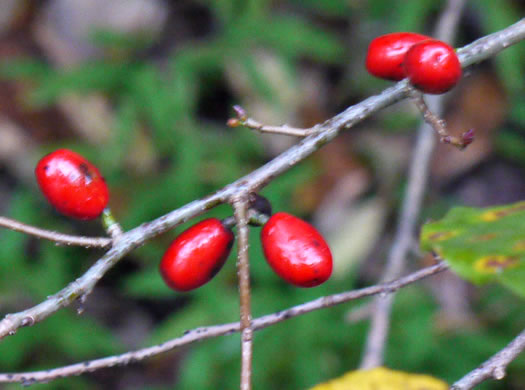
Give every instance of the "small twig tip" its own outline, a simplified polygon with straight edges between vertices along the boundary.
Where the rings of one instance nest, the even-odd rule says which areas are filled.
[[[247,114],[245,110],[239,105],[234,105],[233,108],[238,118],[241,122],[245,121],[247,118]]]
[[[461,135],[463,147],[466,147],[471,144],[474,140],[474,133],[475,133],[474,129],[470,129],[466,132]]]
[[[238,118],[229,118],[227,122],[227,126],[233,128],[238,127],[242,124],[241,123]]]

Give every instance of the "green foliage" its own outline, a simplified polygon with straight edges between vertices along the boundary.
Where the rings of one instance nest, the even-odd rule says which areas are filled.
[[[431,12],[442,6],[442,4],[433,0],[408,0],[401,2],[394,7],[391,3],[380,0],[372,0],[367,2],[367,10],[370,17],[374,20],[376,19],[382,23],[386,21],[386,25],[384,33],[398,31],[415,31],[423,33],[431,33],[425,30],[428,28],[428,18]]]
[[[302,7],[313,8],[311,9],[317,10],[322,13],[328,15],[338,16],[348,14],[350,7],[348,2],[344,0],[326,0],[322,1],[312,0],[292,0],[292,3],[299,5]]]
[[[460,207],[454,208],[441,220],[424,225],[421,235],[421,244],[424,249],[434,251],[442,257],[451,265],[452,269],[462,277],[475,283],[482,283],[497,281],[521,296],[525,296],[525,241],[523,237],[523,232],[525,228],[525,201],[513,204],[488,208],[472,208]]]
[[[515,162],[521,165],[521,166],[525,165],[525,138],[513,131],[507,130],[502,130],[498,135],[496,142],[496,147],[499,153],[506,158]],[[525,119],[523,122],[525,123]]]
[[[277,86],[259,66],[261,50],[275,56],[291,85],[299,86],[299,64],[306,62],[346,68],[354,59],[353,47],[347,47],[329,23],[332,17],[362,23],[366,29],[379,21],[384,31],[407,30],[425,32],[443,2],[415,0],[393,3],[380,0],[353,2],[342,0],[273,2],[268,0],[201,0],[214,20],[214,32],[202,40],[182,41],[161,65],[146,57],[132,58],[133,53],[150,45],[149,37],[124,36],[107,31],[97,31],[92,37],[105,51],[104,58],[64,70],[33,60],[1,62],[1,77],[28,82],[27,106],[50,107],[69,94],[101,94],[110,101],[115,113],[109,137],[98,145],[78,145],[74,140],[43,146],[41,154],[59,146],[76,148],[99,166],[112,189],[111,207],[125,229],[133,228],[214,191],[259,167],[268,157],[257,135],[244,128],[228,129],[221,123],[200,117],[199,110],[204,97],[224,82],[234,65],[243,71],[253,97],[283,111]],[[453,334],[435,332],[436,304],[421,286],[401,291],[395,308],[387,361],[389,366],[407,371],[428,372],[452,382],[503,346],[525,321],[521,302],[496,287],[482,291],[478,310],[492,321],[476,330]],[[346,324],[343,316],[357,305],[352,303],[291,319],[256,333],[254,349],[254,388],[267,389],[303,389],[358,367],[368,324]],[[114,287],[111,272],[103,280],[134,302],[154,300],[177,308],[158,322],[143,346],[180,336],[193,327],[238,321],[238,293],[234,253],[215,279],[201,289],[187,294],[178,294],[167,288],[158,274],[158,263],[170,240],[194,220],[150,242],[122,261],[135,270],[118,276]],[[83,273],[96,259],[101,252],[61,247],[4,229],[0,233],[0,286],[2,313],[21,310],[38,303]],[[92,319],[88,314],[78,318],[73,309],[65,309],[32,328],[24,329],[0,342],[0,365],[2,370],[43,369],[125,351],[113,329]],[[240,355],[238,334],[200,342],[177,352],[181,358],[177,389],[237,389]],[[265,262],[260,248],[259,229],[251,228],[250,251],[254,316],[265,315],[321,296],[355,288],[356,275],[311,289],[292,288],[277,278]],[[33,189],[19,186],[8,206],[8,216],[24,222],[65,233],[93,235],[103,234],[97,223],[75,224],[57,215]],[[292,200],[297,187],[316,174],[314,165],[307,160],[280,177],[262,191],[276,210],[297,212]],[[519,18],[510,1],[496,2],[484,1],[480,12],[487,34]],[[497,57],[497,70],[510,90],[516,92],[522,78],[523,49],[514,48]],[[97,387],[88,376],[38,385],[43,389],[93,389]],[[389,129],[413,128],[413,118],[397,112],[384,120]],[[525,122],[524,100],[516,93],[511,108],[511,117],[518,125]],[[150,154],[151,168],[130,169],[135,154]],[[505,271],[488,275],[523,293],[520,280],[504,277]],[[519,160],[524,148],[513,139],[501,144],[502,154],[514,147],[512,156]],[[361,95],[367,96],[379,90],[370,76],[351,82],[365,85]],[[471,263],[460,261],[452,267],[478,280]],[[231,208],[224,206],[208,212],[204,217],[225,217],[231,215]],[[470,257],[490,243],[475,243],[470,246]],[[512,363],[515,373],[525,372],[524,359]],[[449,242],[427,242],[434,251]],[[496,319],[490,308],[496,305],[504,306]],[[457,247],[450,252],[462,254],[458,235]],[[232,96],[232,105],[244,96]],[[497,227],[497,220],[483,225]],[[425,231],[441,225],[428,224]],[[480,224],[471,224],[473,229],[482,229]]]
[[[454,330],[439,327],[440,312],[436,312],[436,304],[428,294],[423,293],[419,287],[414,286],[401,290],[396,299],[393,314],[391,336],[389,340],[385,365],[392,368],[413,372],[429,373],[450,383],[454,382],[508,344],[513,334],[520,333],[524,318],[522,301],[495,285],[490,288],[481,290],[477,309],[482,320],[476,324],[464,324]],[[480,385],[478,389],[509,389],[508,384],[488,382]],[[512,373],[519,372],[525,368],[525,358],[519,358],[510,367]],[[494,309],[503,303],[507,307],[499,313]]]
[[[503,52],[494,59],[499,75],[508,91],[517,96],[521,96],[522,89],[520,87],[525,76],[525,69],[521,66],[516,66],[516,64],[522,64],[525,59],[525,51],[522,45],[518,45]],[[484,28],[483,35],[498,30],[516,22],[522,17],[520,10],[518,10],[513,1],[505,0],[500,3],[495,3],[489,0],[483,0],[478,3],[482,11],[480,14],[484,21],[483,25],[485,29]]]
[[[131,34],[120,33],[112,30],[96,29],[91,35],[91,39],[96,46],[112,51],[114,55],[122,54],[120,55],[128,54],[130,51],[134,51],[144,49],[153,44],[153,38],[144,32]]]

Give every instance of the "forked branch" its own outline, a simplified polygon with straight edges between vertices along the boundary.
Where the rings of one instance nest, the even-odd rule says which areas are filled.
[[[203,213],[220,204],[233,202],[239,194],[258,191],[276,177],[293,167],[339,135],[345,129],[350,128],[376,112],[409,96],[410,90],[407,81],[403,81],[377,95],[370,97],[360,103],[350,107],[327,121],[314,127],[312,133],[265,165],[205,198],[193,201],[182,207],[156,219],[123,233],[118,232],[114,245],[83,275],[43,302],[22,312],[7,315],[0,323],[0,338],[13,334],[21,327],[33,325],[89,293],[108,270],[127,254],[150,239],[161,234],[186,221]],[[483,38],[459,50],[458,55],[463,67],[491,57],[507,47],[525,38],[525,21],[522,20],[512,26]],[[393,282],[355,291],[326,297],[253,321],[251,327],[255,330],[303,313],[361,297],[395,290],[403,285]],[[108,358],[110,363],[104,359],[84,363],[73,369],[62,368],[33,375],[27,374],[6,374],[0,378],[7,382],[18,382],[47,380],[66,375],[72,375],[87,371],[95,366],[95,362],[106,362],[104,366],[127,363],[131,360],[149,356],[163,347],[159,346],[139,353],[128,353],[119,358]],[[198,329],[170,344],[171,348],[194,341],[239,330],[241,326],[238,323]],[[445,265],[440,265],[432,271],[445,269]]]

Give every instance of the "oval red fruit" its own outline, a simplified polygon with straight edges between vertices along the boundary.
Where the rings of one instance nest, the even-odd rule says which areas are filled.
[[[424,35],[408,32],[398,32],[380,36],[371,41],[369,46],[366,59],[366,67],[369,73],[377,77],[397,81],[406,77],[403,68],[403,59],[408,50],[415,44],[421,41],[430,39]]]
[[[273,215],[264,226],[261,232],[261,238],[264,254],[268,263],[275,272],[287,282],[300,287],[313,287],[323,283],[331,276],[333,266],[331,252],[327,244],[319,232],[310,224],[294,216],[283,212],[279,212]]]
[[[426,40],[412,46],[406,54],[403,65],[406,74],[413,86],[425,93],[436,94],[444,93],[454,87],[461,77],[462,71],[460,62],[453,48],[444,42],[437,40]]]
[[[82,156],[68,149],[59,149],[43,157],[38,163],[35,169],[36,178],[40,188],[47,200],[62,214],[79,219],[93,219],[99,216],[107,205],[109,198],[109,192],[103,177],[97,168]]]
[[[219,219],[211,218],[200,222],[186,230],[174,239],[165,253],[160,264],[160,272],[167,285],[176,291],[188,291],[199,287],[211,280],[224,264],[230,252],[234,239],[233,233],[223,225]]]

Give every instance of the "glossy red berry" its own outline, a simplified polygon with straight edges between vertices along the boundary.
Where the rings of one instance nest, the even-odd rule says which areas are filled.
[[[230,252],[234,239],[233,233],[223,225],[219,219],[211,218],[200,222],[186,230],[174,239],[165,253],[160,264],[160,272],[167,285],[176,291],[188,291],[199,287],[211,280],[224,264]]]
[[[460,62],[453,48],[444,42],[436,40],[426,40],[412,46],[406,54],[403,65],[404,70],[412,85],[424,93],[437,94],[443,93],[453,88],[460,78],[462,73]]]
[[[371,41],[369,46],[366,59],[366,67],[369,73],[377,77],[397,81],[406,77],[403,68],[403,59],[408,50],[415,44],[421,41],[430,39],[424,35],[408,32],[398,32],[380,36]]]
[[[265,257],[272,269],[282,278],[289,283],[301,287],[313,287],[323,283],[329,278],[332,272],[332,257],[329,247],[319,232],[310,224],[294,216],[283,212],[279,212],[273,215],[264,226],[261,232],[261,239]]]
[[[74,218],[87,220],[97,218],[107,205],[109,198],[109,192],[103,177],[97,168],[82,156],[68,149],[59,149],[43,157],[38,163],[35,169],[36,178],[40,188],[46,198],[60,213]]]

